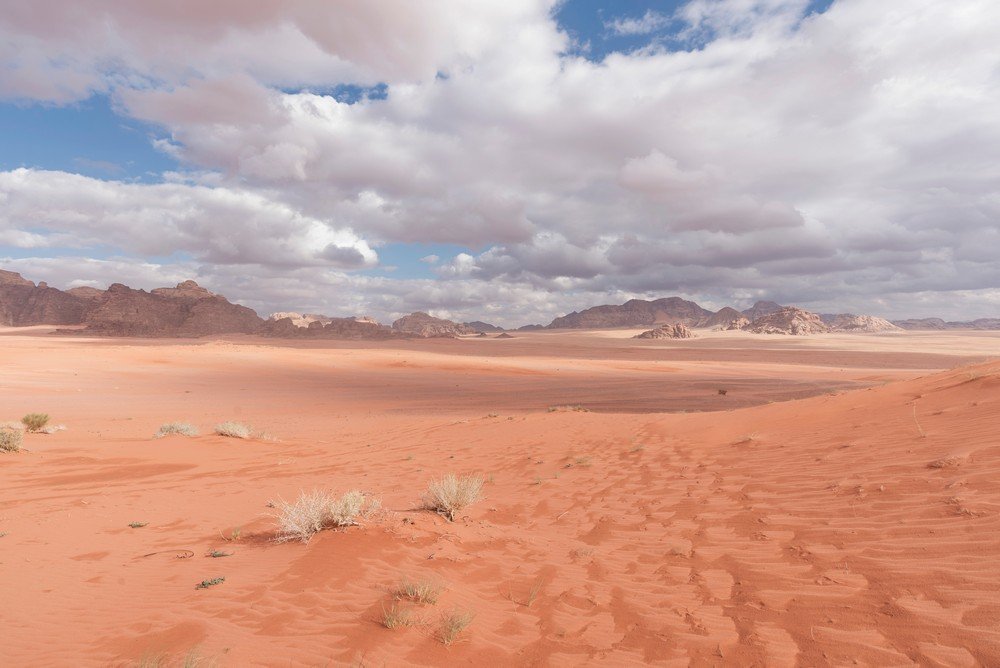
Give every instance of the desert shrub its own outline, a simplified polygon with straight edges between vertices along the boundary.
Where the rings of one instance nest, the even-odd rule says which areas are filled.
[[[246,439],[251,437],[253,430],[249,425],[233,421],[228,421],[220,424],[215,427],[215,433],[222,436],[242,439]]]
[[[30,413],[22,417],[21,421],[27,431],[32,432],[38,432],[44,429],[49,420],[49,415],[42,413]]]
[[[471,475],[459,477],[453,474],[448,474],[439,480],[432,481],[424,495],[423,502],[425,508],[436,512],[444,516],[450,521],[454,521],[456,513],[480,499],[484,480],[482,476],[476,475]]]
[[[316,533],[327,528],[342,527],[356,525],[359,519],[367,519],[377,512],[381,506],[379,499],[370,498],[359,491],[350,491],[338,498],[326,492],[315,490],[311,492],[302,492],[294,502],[288,502],[282,499],[272,502],[276,510],[275,517],[278,524],[278,533],[277,540],[281,542],[295,540],[306,542]]]
[[[471,623],[474,618],[474,613],[467,611],[463,611],[456,608],[442,615],[439,630],[439,638],[443,644],[450,645],[457,640],[460,635]]]
[[[13,452],[18,452],[21,448],[23,441],[23,435],[20,430],[6,429],[0,429],[0,451]]]
[[[399,607],[395,602],[388,609],[383,606],[381,622],[384,627],[391,630],[398,628],[411,626],[413,622],[408,611]]]
[[[154,435],[154,438],[161,438],[168,435],[174,434],[178,434],[191,437],[198,436],[197,428],[188,423],[180,422],[170,422],[162,425]]]
[[[404,578],[393,594],[398,598],[405,598],[423,604],[436,604],[437,601],[444,588],[440,585],[434,582],[426,580],[415,582]]]

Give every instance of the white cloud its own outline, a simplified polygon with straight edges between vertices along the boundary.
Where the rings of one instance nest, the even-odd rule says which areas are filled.
[[[693,0],[671,17],[685,24],[678,38],[691,49],[673,52],[658,47],[606,57],[600,64],[565,54],[569,42],[550,17],[553,2],[465,3],[264,2],[252,5],[108,2],[84,10],[71,3],[38,2],[6,11],[0,19],[1,96],[63,101],[110,90],[122,112],[163,125],[171,137],[158,144],[192,170],[155,186],[102,182],[63,174],[10,172],[0,178],[14,198],[0,213],[0,243],[25,247],[92,244],[107,238],[137,258],[177,251],[195,257],[201,272],[211,263],[259,263],[290,298],[304,293],[332,267],[372,266],[378,243],[462,243],[469,251],[435,265],[440,280],[411,291],[401,279],[336,278],[365,304],[391,312],[404,297],[445,311],[473,303],[535,318],[547,304],[682,292],[718,302],[750,295],[883,308],[890,294],[895,316],[928,303],[917,295],[955,293],[951,308],[987,315],[1000,274],[992,252],[998,245],[1000,154],[1000,7],[982,0],[883,2],[837,0],[826,13],[806,17],[806,0]],[[388,82],[388,97],[349,105],[315,92],[287,92],[288,88]],[[621,29],[636,34],[665,19],[649,13]]]
[[[640,35],[646,35],[667,27],[671,22],[671,17],[652,10],[648,10],[640,17],[620,17],[605,23],[605,28],[617,35],[623,36]]]

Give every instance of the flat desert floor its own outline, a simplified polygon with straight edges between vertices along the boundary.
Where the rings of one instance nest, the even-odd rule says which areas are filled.
[[[245,338],[189,341],[91,339],[36,331],[0,330],[0,422],[43,411],[67,430],[26,436],[22,453],[0,453],[0,666],[637,665],[1000,665],[1000,361],[1000,333],[960,332],[790,338],[712,332],[690,341],[636,341],[628,331],[518,333],[514,339],[294,343]],[[386,513],[354,528],[322,531],[307,542],[277,543],[270,501],[312,490],[361,490],[381,497]],[[428,482],[450,472],[485,476],[484,498],[452,522],[418,507]],[[443,590],[435,604],[394,600],[402,580],[436,582]],[[475,616],[456,642],[446,647],[438,637],[442,615],[455,609]],[[270,436],[244,441],[212,435],[215,423],[245,421]],[[203,436],[151,438],[160,424],[191,421]],[[411,624],[390,631],[380,621],[395,604]],[[215,587],[195,589],[211,578],[226,578]]]

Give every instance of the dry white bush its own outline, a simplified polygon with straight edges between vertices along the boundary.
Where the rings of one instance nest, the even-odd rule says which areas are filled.
[[[188,423],[182,422],[170,422],[162,425],[154,435],[154,438],[161,438],[168,435],[176,434],[193,437],[198,435],[197,428]]]
[[[380,499],[370,497],[357,490],[348,491],[339,498],[327,492],[315,490],[311,492],[302,492],[294,502],[289,502],[282,499],[272,502],[276,510],[275,517],[278,524],[278,542],[298,540],[306,542],[316,533],[324,529],[357,525],[360,520],[371,518],[381,509]]]
[[[21,448],[23,441],[23,434],[21,430],[0,428],[0,451],[14,452],[18,452]]]
[[[454,521],[456,513],[480,499],[484,480],[481,475],[471,475],[459,477],[453,474],[447,474],[439,480],[432,481],[424,495],[423,500],[424,507],[442,515],[450,521]]]
[[[251,437],[253,430],[249,425],[233,421],[228,421],[220,424],[215,427],[215,434],[233,438],[246,439]]]

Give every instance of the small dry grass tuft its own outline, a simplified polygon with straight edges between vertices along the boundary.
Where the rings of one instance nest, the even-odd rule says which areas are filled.
[[[23,433],[19,430],[13,430],[4,428],[0,430],[0,451],[11,452],[16,452],[20,451],[23,443]]]
[[[228,421],[220,424],[215,427],[215,434],[222,436],[241,439],[247,439],[251,437],[253,430],[249,425],[233,421]]]
[[[470,625],[474,618],[474,613],[468,611],[464,611],[457,608],[442,614],[439,630],[439,640],[448,647],[455,642],[466,628]]]
[[[554,412],[590,412],[588,409],[580,405],[556,405],[548,407],[547,411],[551,413]]]
[[[22,417],[21,421],[27,431],[32,432],[39,432],[43,430],[50,419],[48,414],[40,413],[30,413]]]
[[[177,434],[190,437],[198,436],[198,429],[189,423],[181,422],[170,422],[162,425],[154,435],[154,438],[161,438],[168,435]]]
[[[448,474],[439,480],[432,481],[424,495],[423,501],[424,508],[434,511],[444,516],[450,521],[454,521],[456,513],[480,499],[484,480],[481,475],[471,475],[459,477],[453,474]]]
[[[278,524],[278,542],[300,540],[305,543],[316,533],[324,529],[357,525],[359,519],[369,519],[381,509],[381,500],[367,497],[364,493],[355,490],[347,492],[338,498],[326,492],[315,490],[311,492],[302,492],[296,501],[290,502],[280,499],[272,502]]]
[[[408,610],[400,607],[395,602],[387,609],[383,604],[382,611],[381,624],[386,628],[392,630],[392,629],[403,628],[413,625],[413,621]]]
[[[423,604],[436,604],[440,595],[443,591],[444,587],[434,582],[426,580],[414,582],[404,578],[393,594],[398,598],[405,598]]]

